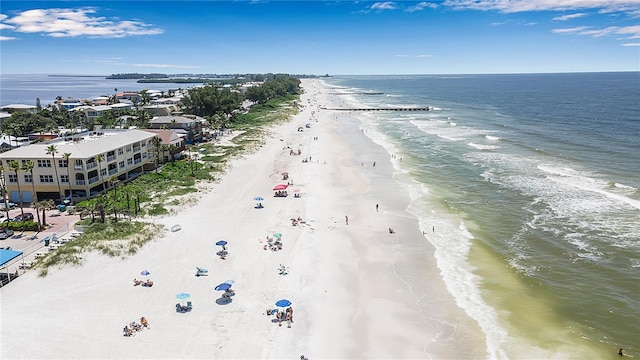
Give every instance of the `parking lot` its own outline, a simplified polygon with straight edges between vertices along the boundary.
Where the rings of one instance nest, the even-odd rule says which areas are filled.
[[[39,232],[29,231],[21,232],[16,230],[14,234],[6,239],[0,239],[0,247],[23,252],[23,254],[7,264],[7,268],[2,269],[3,273],[8,272],[12,274],[17,272],[22,275],[29,267],[21,264],[30,264],[49,251],[49,246],[45,246],[45,239],[52,239],[54,236],[59,239],[64,238],[69,238],[73,231],[73,225],[80,219],[78,214],[70,215],[66,212],[61,212],[58,210],[50,210],[46,212],[46,219],[47,226],[44,230]],[[9,211],[9,218],[14,218],[22,213],[19,207]],[[33,214],[35,219],[37,219],[36,213],[34,209],[25,207],[24,212]],[[6,213],[2,210],[2,217],[0,221],[6,219]],[[50,245],[56,245],[51,242]]]

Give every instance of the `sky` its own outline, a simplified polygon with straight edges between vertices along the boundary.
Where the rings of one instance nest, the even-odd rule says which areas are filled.
[[[421,2],[417,1],[165,1],[161,0],[61,1],[20,1],[2,0],[0,4],[0,74],[58,74],[103,75],[126,73],[202,74],[275,73],[330,75],[437,74],[525,73],[627,71],[640,71],[640,0],[448,0]]]

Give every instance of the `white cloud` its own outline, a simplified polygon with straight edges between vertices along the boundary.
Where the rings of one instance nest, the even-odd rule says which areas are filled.
[[[625,39],[640,39],[640,25],[635,25],[633,26],[620,27],[614,26],[601,29],[595,29],[592,27],[588,27],[584,26],[571,28],[557,29],[552,30],[553,33],[564,34],[574,34],[586,36],[599,37],[607,36],[612,35],[621,35],[625,36]]]
[[[433,57],[433,55],[427,54],[421,54],[416,56],[419,58],[429,58]]]
[[[569,14],[561,16],[555,17],[554,16],[553,20],[561,21],[565,21],[568,20],[582,17],[586,15],[585,13],[576,13],[572,14]]]
[[[531,11],[568,11],[582,9],[598,9],[603,12],[619,12],[638,11],[640,4],[637,0],[446,0],[443,5],[459,9],[467,9],[487,11],[492,10],[508,13]]]
[[[568,33],[580,33],[589,29],[591,28],[586,26],[581,26],[579,27],[568,28],[558,29],[553,29],[552,32],[555,33],[561,34]]]
[[[370,9],[375,10],[393,10],[397,8],[395,3],[393,2],[376,2],[370,6]]]
[[[15,40],[18,39],[14,37],[0,36],[0,41],[4,41]]]
[[[37,9],[24,11],[13,17],[4,17],[3,22],[8,26],[13,26],[13,31],[24,33],[43,33],[48,36],[55,37],[77,37],[82,36],[108,38],[120,38],[138,35],[155,35],[163,33],[162,29],[153,26],[139,21],[131,20],[119,21],[91,15],[96,13],[96,9],[92,8],[62,9],[58,8],[55,9]]]
[[[620,45],[623,45],[621,46],[632,47],[640,47],[640,43],[625,43]]]
[[[404,54],[399,54],[395,55],[395,57],[410,57],[410,55]]]
[[[438,5],[434,3],[425,2],[421,2],[417,4],[406,9],[405,11],[408,12],[422,11],[426,8],[437,9]]]

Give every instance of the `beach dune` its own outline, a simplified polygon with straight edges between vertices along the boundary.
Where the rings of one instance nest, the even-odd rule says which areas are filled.
[[[390,155],[365,135],[355,114],[343,114],[320,109],[336,100],[323,92],[323,83],[316,79],[303,80],[302,110],[291,122],[271,128],[271,134],[258,152],[236,159],[219,183],[207,185],[198,195],[197,205],[183,207],[176,215],[150,219],[168,228],[179,223],[181,231],[165,231],[135,254],[121,259],[93,253],[86,254],[82,266],[51,269],[45,278],[32,271],[0,290],[1,359],[202,359],[298,359],[302,353],[310,359],[417,358],[437,359],[486,358],[485,338],[477,324],[458,307],[442,281],[431,246],[419,228],[417,220],[404,211],[409,203],[408,193],[394,181]],[[280,298],[292,301],[293,323],[280,326],[266,313]],[[124,338],[122,327],[144,316],[149,322],[149,328]],[[235,295],[229,303],[214,286],[232,279]],[[267,238],[281,233],[282,250],[269,251]],[[274,197],[273,186],[289,182],[288,197]],[[216,255],[218,240],[227,240],[225,260]],[[133,286],[133,278],[153,280],[153,287]],[[192,311],[176,313],[176,304],[191,301]],[[208,276],[195,276],[197,267],[208,269]],[[263,197],[263,209],[255,209],[257,195]],[[286,276],[279,273],[280,264],[288,268]],[[178,293],[189,293],[188,299],[177,299]],[[290,173],[288,180],[282,180],[282,171]],[[302,155],[290,155],[291,151],[300,149]],[[292,218],[303,221],[292,226]]]

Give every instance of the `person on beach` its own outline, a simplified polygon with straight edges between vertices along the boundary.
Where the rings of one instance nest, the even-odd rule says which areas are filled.
[[[379,204],[376,204],[376,212],[380,211],[379,210]]]
[[[347,226],[349,224],[348,220],[349,220],[347,215],[345,215],[345,222]]]
[[[141,316],[140,322],[143,327],[148,328],[148,323],[147,319],[143,316],[142,318]]]
[[[127,337],[129,337],[133,335],[133,333],[126,324],[125,327],[123,329],[123,335]]]
[[[292,307],[289,307],[286,309],[286,313],[290,316],[291,322],[293,322],[293,311]]]
[[[620,356],[624,356],[623,350],[621,347],[618,352],[619,357]]]
[[[291,313],[287,313],[285,319],[287,322],[287,327],[291,329],[292,317]]]

